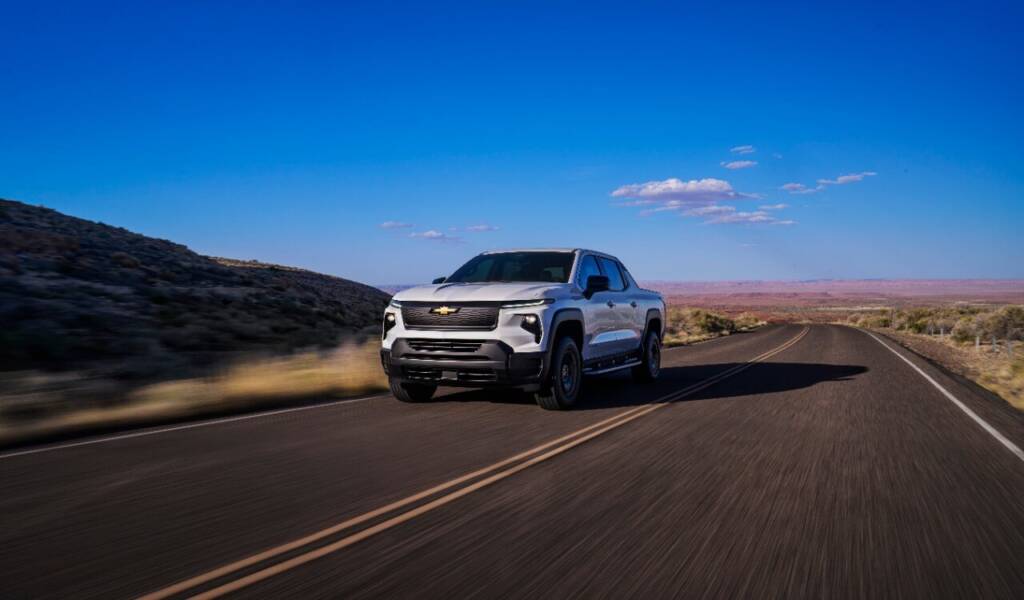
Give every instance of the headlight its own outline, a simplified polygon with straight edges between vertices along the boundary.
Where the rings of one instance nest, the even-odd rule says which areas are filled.
[[[533,334],[536,342],[539,343],[542,336],[542,327],[540,318],[536,315],[530,314],[525,315],[521,315],[521,328]]]
[[[504,303],[500,306],[503,308],[523,308],[540,306],[550,304],[554,302],[554,298],[547,298],[545,299],[533,300],[515,301]]]
[[[386,338],[387,334],[397,323],[397,319],[395,314],[391,312],[386,312],[384,316],[383,322],[382,339]]]
[[[393,299],[389,302],[389,306],[393,308],[399,308],[400,310],[401,306],[402,306],[400,302],[394,299]]]

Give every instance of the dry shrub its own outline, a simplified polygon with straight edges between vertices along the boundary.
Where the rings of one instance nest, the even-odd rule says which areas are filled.
[[[671,346],[692,343],[751,329],[766,324],[753,314],[745,313],[734,319],[722,314],[697,308],[668,307],[668,323],[666,329],[665,344]]]
[[[285,357],[254,359],[239,363],[213,376],[166,381],[119,393],[114,382],[107,380],[89,380],[83,372],[48,375],[32,372],[23,374],[17,382],[5,380],[6,392],[0,410],[0,441],[5,443],[37,436],[87,428],[137,424],[249,408],[300,398],[348,396],[386,389],[387,383],[380,364],[378,342],[371,340],[364,343],[347,343],[332,351],[324,352],[308,351]],[[111,399],[106,402],[83,402],[83,395],[95,397],[105,396]]]
[[[286,357],[260,359],[239,364],[216,376],[165,382],[144,387],[133,394],[134,398],[143,403],[172,401],[189,397],[206,405],[237,405],[241,403],[253,403],[269,399],[282,399],[323,395],[353,394],[386,388],[386,384],[379,358],[379,343],[372,341],[362,344],[349,343],[329,352],[305,352]]]

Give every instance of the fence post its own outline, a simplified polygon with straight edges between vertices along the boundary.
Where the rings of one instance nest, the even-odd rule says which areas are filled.
[[[976,334],[975,345],[976,353],[980,353],[981,348],[980,347],[980,335]]]

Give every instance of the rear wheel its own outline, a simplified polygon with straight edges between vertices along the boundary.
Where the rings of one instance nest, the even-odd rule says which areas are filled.
[[[636,381],[645,382],[650,382],[656,380],[660,372],[661,352],[661,344],[659,336],[655,332],[651,331],[645,336],[642,352],[642,363],[632,368],[632,375]]]
[[[549,379],[541,389],[535,393],[535,399],[542,408],[549,410],[563,410],[571,408],[576,402],[578,398],[582,380],[582,360],[578,349],[574,340],[568,336],[559,340],[551,357],[551,363],[549,367]]]
[[[437,387],[436,385],[429,385],[409,383],[403,383],[395,379],[389,379],[389,385],[392,393],[398,400],[412,403],[429,401],[435,392]]]

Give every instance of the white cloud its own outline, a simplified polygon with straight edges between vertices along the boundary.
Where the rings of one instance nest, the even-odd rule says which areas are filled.
[[[757,207],[761,210],[773,211],[774,210],[781,210],[786,208],[790,205],[783,203],[777,203],[779,204],[764,205]]]
[[[728,169],[733,170],[749,168],[756,166],[758,164],[757,161],[745,160],[735,160],[737,161],[724,162],[724,161],[719,164]]]
[[[738,154],[748,154],[753,153],[757,150],[754,146],[750,145],[740,145],[730,149],[730,152]]]
[[[612,197],[629,198],[635,200],[652,200],[665,202],[672,201],[687,202],[695,204],[709,204],[718,201],[752,197],[749,195],[736,192],[728,182],[720,179],[712,178],[684,181],[677,178],[672,178],[661,181],[651,181],[640,184],[632,184],[621,186],[612,192]]]
[[[475,225],[472,225],[465,228],[466,231],[475,232],[489,232],[496,231],[500,229],[499,227],[487,224],[479,224]]]
[[[878,175],[876,172],[864,171],[866,172],[842,175],[833,180],[825,179],[818,179],[817,182],[820,185],[842,185],[850,183],[862,181],[866,177]]]
[[[410,238],[414,238],[445,242],[456,242],[461,241],[461,237],[450,235],[434,229],[433,229],[422,232],[414,232],[409,235]]]
[[[414,224],[397,221],[389,221],[382,222],[379,226],[380,228],[387,229],[397,229],[410,228],[414,226]]]

